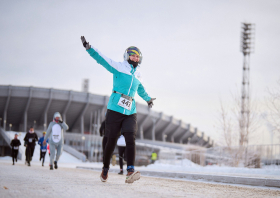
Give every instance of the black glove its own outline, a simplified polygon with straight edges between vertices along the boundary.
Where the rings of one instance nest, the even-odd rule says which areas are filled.
[[[63,123],[63,121],[61,120],[59,120],[59,123]]]
[[[83,44],[83,45],[86,49],[87,50],[91,48],[91,47],[87,41],[86,43],[86,40],[84,36],[81,36],[81,40]]]
[[[153,104],[154,106],[153,101],[156,100],[156,98],[152,98],[147,102],[150,109],[151,107],[152,109]]]

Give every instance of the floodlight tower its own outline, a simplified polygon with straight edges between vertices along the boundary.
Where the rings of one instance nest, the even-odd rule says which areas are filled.
[[[240,129],[240,143],[241,147],[244,143],[248,144],[248,139],[250,120],[250,99],[249,84],[250,86],[249,79],[250,66],[249,64],[250,54],[254,52],[254,35],[255,25],[250,23],[242,23],[241,44],[241,51],[243,54],[243,72],[241,100],[241,108]]]

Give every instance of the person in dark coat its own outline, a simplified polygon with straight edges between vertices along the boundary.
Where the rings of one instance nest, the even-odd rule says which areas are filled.
[[[26,160],[29,167],[30,165],[30,161],[32,161],[32,159],[34,152],[36,141],[38,141],[38,137],[36,133],[35,134],[33,126],[31,126],[29,131],[24,138],[26,149]]]
[[[11,142],[10,145],[12,148],[12,155],[13,165],[15,165],[14,161],[16,160],[17,163],[17,158],[19,147],[21,144],[20,140],[17,139],[18,135],[19,134],[15,134],[14,138]]]

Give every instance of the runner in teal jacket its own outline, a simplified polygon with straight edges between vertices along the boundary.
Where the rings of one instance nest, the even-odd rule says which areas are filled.
[[[113,88],[111,96],[107,106],[107,111],[105,125],[105,135],[108,139],[106,145],[103,157],[103,166],[100,178],[102,182],[106,182],[108,178],[108,173],[111,157],[121,130],[125,138],[127,153],[127,176],[125,182],[128,183],[132,183],[140,178],[140,171],[134,171],[135,155],[135,138],[137,131],[137,119],[136,104],[134,98],[136,91],[139,96],[147,102],[149,107],[152,108],[155,98],[151,98],[145,89],[141,76],[139,65],[142,61],[142,55],[140,50],[136,47],[132,46],[126,49],[124,55],[124,62],[116,62],[106,57],[95,48],[90,46],[83,36],[81,38],[83,45],[92,58],[93,58],[100,64],[113,74]]]
[[[120,62],[116,62],[108,58],[101,53],[95,48],[91,47],[91,48],[87,50],[91,57],[95,59],[98,63],[104,67],[113,74],[113,92],[108,103],[107,108],[108,109],[127,115],[131,115],[132,114],[137,113],[136,108],[136,103],[134,98],[136,91],[140,97],[148,103],[151,99],[150,95],[146,91],[142,81],[139,65],[135,69],[134,66],[129,64],[127,60]],[[118,103],[121,97],[121,94],[124,94],[133,98],[131,106],[131,110],[128,110],[118,105]],[[114,94],[114,91],[119,92]]]

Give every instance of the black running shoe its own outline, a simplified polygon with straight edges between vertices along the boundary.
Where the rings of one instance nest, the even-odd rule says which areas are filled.
[[[54,161],[54,168],[57,169],[58,168],[57,163],[57,161]]]
[[[123,170],[120,170],[121,171],[117,174],[122,175],[123,175]]]
[[[53,165],[50,165],[50,170],[53,170]]]
[[[28,162],[28,166],[31,166],[30,162]]]

